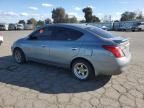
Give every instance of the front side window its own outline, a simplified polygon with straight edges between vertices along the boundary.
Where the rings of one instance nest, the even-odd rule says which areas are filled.
[[[79,31],[67,28],[61,27],[45,27],[47,28],[43,28],[33,33],[30,37],[30,39],[41,40],[50,40],[65,41],[70,41],[79,39],[83,34],[84,33],[79,32]]]
[[[39,30],[38,30],[31,35],[30,38],[30,39],[41,40],[50,40],[53,32],[54,31],[50,29],[52,28],[44,27],[46,28],[43,28]]]

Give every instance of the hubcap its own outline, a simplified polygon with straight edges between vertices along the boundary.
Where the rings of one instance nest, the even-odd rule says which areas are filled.
[[[15,59],[19,64],[21,61],[21,55],[20,51],[16,50],[15,53]]]
[[[88,68],[85,64],[81,63],[77,63],[74,67],[74,74],[80,79],[84,79],[88,77],[88,72],[89,74]]]

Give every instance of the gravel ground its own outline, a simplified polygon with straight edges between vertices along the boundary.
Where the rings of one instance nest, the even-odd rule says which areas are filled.
[[[75,79],[70,74],[67,70],[51,66],[30,62],[23,65],[19,65],[15,63],[11,56],[10,47],[14,41],[22,37],[24,37],[32,31],[8,31],[2,32],[3,33],[5,42],[0,48],[0,108],[144,108],[144,49],[144,32],[113,32],[111,33],[129,38],[131,43],[132,60],[127,71],[126,71],[120,75],[116,76],[101,76],[95,78],[97,79],[90,81],[82,82]]]

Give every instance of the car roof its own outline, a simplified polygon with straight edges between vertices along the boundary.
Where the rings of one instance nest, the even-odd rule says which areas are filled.
[[[67,27],[74,27],[84,29],[91,26],[92,25],[86,24],[75,24],[65,23],[62,23],[58,24],[48,24],[45,26],[54,26]]]

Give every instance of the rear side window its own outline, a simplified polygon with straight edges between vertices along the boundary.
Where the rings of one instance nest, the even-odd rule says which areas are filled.
[[[92,26],[88,27],[86,29],[91,32],[103,38],[113,38],[116,37],[112,34],[106,31],[96,27]]]
[[[65,40],[70,41],[79,39],[83,34],[82,32],[75,30],[67,28],[61,27],[57,27],[56,26],[55,31],[53,35],[53,40]]]

